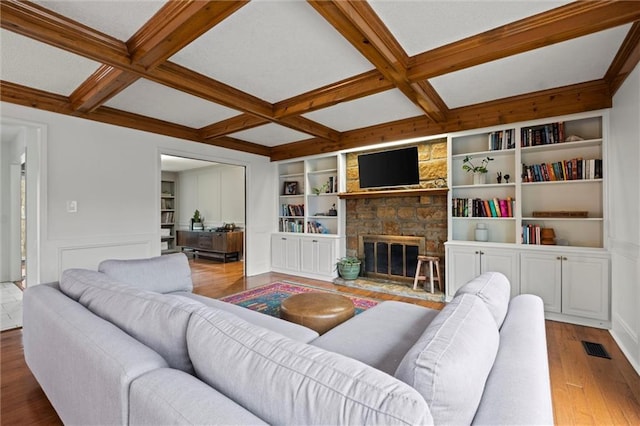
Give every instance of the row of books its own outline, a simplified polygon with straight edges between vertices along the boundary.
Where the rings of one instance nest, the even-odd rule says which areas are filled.
[[[173,205],[174,200],[172,199],[161,199],[161,209],[172,209],[174,208]]]
[[[307,233],[326,234],[330,231],[326,228],[320,223],[316,221],[309,221],[311,222],[307,222]]]
[[[573,180],[602,179],[602,159],[590,159],[574,158],[574,159],[555,162],[553,163],[545,163],[530,165],[523,164],[523,182],[534,182],[557,181]]]
[[[161,215],[161,223],[165,224],[168,223],[174,223],[174,212],[162,212]]]
[[[285,232],[300,233],[304,232],[304,222],[301,220],[296,220],[280,218],[279,231],[281,232]]]
[[[521,130],[521,146],[524,147],[560,143],[565,141],[565,137],[564,122],[558,122],[537,126],[528,127]]]
[[[281,204],[280,216],[304,216],[304,204]]]
[[[492,151],[501,150],[514,149],[516,141],[515,140],[515,129],[509,129],[507,130],[491,132],[488,136],[489,140],[489,144],[488,148]]]
[[[536,225],[528,224],[522,226],[521,243],[524,244],[534,244],[541,245],[541,225]]]
[[[496,198],[484,200],[477,198],[453,198],[452,203],[452,215],[455,217],[513,217],[514,207],[514,201],[511,197],[507,197],[507,199],[500,199]]]

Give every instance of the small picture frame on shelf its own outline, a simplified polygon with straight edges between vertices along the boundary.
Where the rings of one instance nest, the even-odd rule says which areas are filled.
[[[296,195],[298,191],[298,182],[296,181],[285,181],[284,184],[283,194],[286,195]]]

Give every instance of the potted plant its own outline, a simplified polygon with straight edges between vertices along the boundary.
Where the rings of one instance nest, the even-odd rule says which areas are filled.
[[[493,158],[488,157],[488,156],[482,159],[479,165],[472,163],[473,157],[467,155],[463,160],[462,169],[468,172],[472,172],[474,184],[483,184],[486,178],[486,174],[488,171],[487,166],[490,161],[493,161]]]
[[[361,260],[356,257],[350,256],[344,256],[346,257],[339,258],[337,264],[337,269],[339,274],[343,279],[348,280],[355,280],[358,276],[360,272]]]
[[[196,209],[193,216],[191,220],[192,224],[192,230],[200,230],[204,229],[203,224],[203,218],[200,214],[199,210],[197,209]]]

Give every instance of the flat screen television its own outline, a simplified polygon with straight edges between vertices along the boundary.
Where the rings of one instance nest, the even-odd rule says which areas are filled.
[[[406,148],[391,150],[368,154],[362,154],[358,156],[359,183],[361,188],[377,188],[415,185],[419,183],[418,150],[416,146]]]

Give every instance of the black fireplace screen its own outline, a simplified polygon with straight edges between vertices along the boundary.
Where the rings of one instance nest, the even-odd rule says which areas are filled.
[[[375,238],[370,241],[363,240],[362,245],[364,260],[364,270],[367,276],[381,278],[406,280],[413,279],[416,271],[417,257],[423,250],[419,242],[407,241],[394,242],[386,235],[383,241],[375,241]]]

